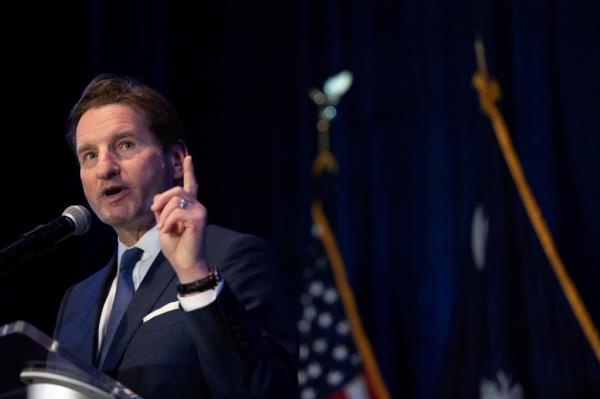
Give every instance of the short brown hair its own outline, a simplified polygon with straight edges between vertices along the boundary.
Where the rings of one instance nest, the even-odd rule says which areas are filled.
[[[145,122],[150,132],[165,151],[175,144],[184,140],[184,130],[178,114],[168,100],[152,88],[129,77],[110,74],[102,74],[97,76],[87,85],[80,98],[70,111],[67,121],[67,131],[65,137],[72,149],[76,152],[76,129],[80,119],[85,112],[91,109],[115,103],[129,105],[142,113]]]

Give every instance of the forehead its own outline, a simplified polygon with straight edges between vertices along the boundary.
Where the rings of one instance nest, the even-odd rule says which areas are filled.
[[[113,136],[126,133],[129,134],[143,136],[151,136],[146,124],[142,113],[134,107],[126,104],[109,104],[103,106],[90,109],[83,114],[80,119],[76,129],[76,139],[77,147],[93,143],[103,140],[109,139]]]

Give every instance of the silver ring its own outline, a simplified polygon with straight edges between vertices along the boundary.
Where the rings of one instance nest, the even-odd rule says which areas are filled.
[[[185,200],[187,199],[182,198],[179,203],[179,208],[184,209],[186,208],[189,202],[189,201]]]

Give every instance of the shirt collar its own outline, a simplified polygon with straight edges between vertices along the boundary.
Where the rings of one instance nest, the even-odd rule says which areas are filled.
[[[155,257],[161,250],[158,231],[156,225],[141,236],[137,243],[130,247],[127,246],[118,239],[118,260],[119,266],[123,252],[135,246],[143,250],[144,252],[140,260],[143,260],[149,257]]]

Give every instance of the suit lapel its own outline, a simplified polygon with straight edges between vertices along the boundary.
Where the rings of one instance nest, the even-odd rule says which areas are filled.
[[[172,268],[161,252],[154,261],[139,287],[135,293],[120,323],[101,369],[106,371],[115,369],[123,355],[128,344],[137,330],[142,324],[144,316],[149,313],[173,279],[175,274]]]
[[[79,348],[75,354],[78,358],[93,364],[97,352],[98,334],[98,326],[100,317],[104,303],[105,295],[112,280],[111,273],[115,264],[115,259],[114,255],[108,265],[99,271],[83,292],[83,296],[78,299],[79,306],[90,310],[87,312],[81,312],[82,317],[78,326],[73,332],[73,337],[68,339],[73,342],[79,343],[75,346]]]

